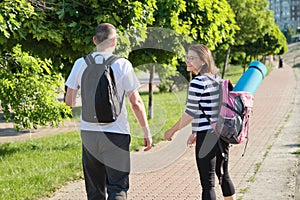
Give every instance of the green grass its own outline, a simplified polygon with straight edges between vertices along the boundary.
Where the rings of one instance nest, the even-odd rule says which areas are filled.
[[[297,156],[300,156],[300,143],[297,145],[299,149],[298,148],[295,152],[291,153]]]
[[[297,150],[294,152],[292,153],[298,156],[300,156],[300,149],[298,150]],[[300,148],[300,145],[299,146]]]
[[[43,137],[44,138],[30,140],[23,142],[14,142],[1,144],[0,147],[0,199],[10,200],[31,199],[38,199],[41,197],[51,193],[66,183],[66,182],[82,178],[81,159],[81,142],[78,132],[72,132],[63,134]]]
[[[247,191],[248,193],[249,187],[244,187],[246,188],[242,188],[241,187],[240,192],[243,196]],[[238,200],[242,200],[242,196],[241,195],[238,199]]]
[[[226,69],[226,71],[224,79],[230,79],[230,80],[232,84],[236,84],[238,80],[239,80],[243,73],[243,68],[240,66],[230,66],[230,67]]]

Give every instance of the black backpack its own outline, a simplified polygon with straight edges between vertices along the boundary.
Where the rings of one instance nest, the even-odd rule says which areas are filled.
[[[84,57],[87,67],[83,73],[81,81],[82,112],[82,119],[87,122],[94,123],[110,123],[116,121],[121,111],[125,92],[125,90],[122,99],[120,102],[119,96],[117,90],[115,77],[112,69],[111,64],[121,57],[113,55],[106,60],[102,55],[96,55],[103,57],[103,63],[99,64],[95,63],[95,59],[90,53]]]

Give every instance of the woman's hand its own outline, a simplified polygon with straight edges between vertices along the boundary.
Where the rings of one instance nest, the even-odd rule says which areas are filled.
[[[194,146],[196,142],[196,138],[197,138],[196,134],[191,134],[188,139],[187,142],[187,146],[190,147]]]
[[[172,136],[174,135],[176,131],[178,131],[182,128],[186,126],[191,123],[191,122],[193,119],[194,118],[186,113],[183,113],[183,114],[180,119],[176,122],[172,128],[166,131],[164,135],[165,135],[166,140],[170,141],[172,140]]]
[[[172,136],[173,136],[175,132],[171,129],[167,130],[164,134],[166,140],[171,141],[172,140]]]

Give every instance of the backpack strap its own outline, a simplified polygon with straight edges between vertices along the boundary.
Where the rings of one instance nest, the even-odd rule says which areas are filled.
[[[218,79],[211,76],[212,75],[207,74],[203,75],[209,78],[209,79],[219,84],[220,85],[221,80],[219,77]]]
[[[217,142],[218,142],[219,149],[221,153],[222,156],[225,160],[226,161],[228,160],[228,156],[225,152],[222,145],[220,140],[221,140],[220,136]],[[201,105],[200,103],[199,106],[199,107],[203,113],[210,124],[211,124],[211,120],[210,119],[206,114],[202,106]]]
[[[112,55],[105,61],[104,59],[104,63],[108,65],[110,65],[114,63],[114,62],[120,58],[122,58],[118,56],[113,54],[114,55]],[[125,90],[124,90],[120,104],[120,108],[122,109],[124,99],[125,95]]]
[[[208,118],[208,114],[207,116],[206,113],[200,103],[199,104],[199,108],[205,116],[205,117],[210,124],[211,124],[211,121],[209,117]]]
[[[211,121],[207,114],[205,112],[203,108],[199,102],[199,108],[205,116],[208,122],[211,124]],[[207,75],[203,75],[205,76],[211,80],[217,83],[219,86],[220,88],[221,84],[220,81],[222,80],[218,80],[214,78],[209,75],[205,74]]]
[[[249,126],[250,128],[249,123],[250,117],[248,116],[248,119],[246,127],[247,125],[247,138],[246,136],[247,139],[244,149],[242,156],[242,158],[245,154],[246,150],[249,140],[249,133],[248,135],[249,131]],[[251,114],[247,114],[249,115]]]
[[[122,58],[118,56],[113,54],[114,55],[112,55],[105,61],[104,59],[104,63],[107,64],[111,65],[112,64],[117,60],[120,58]]]
[[[85,56],[84,55],[85,63],[86,61],[87,65],[96,64],[95,62],[95,58],[98,56],[99,56],[103,57],[103,63],[106,64],[110,65],[114,63],[117,59],[122,58],[116,55],[114,55],[110,56],[106,61],[105,59],[103,55],[99,54],[94,57],[93,58],[92,53],[91,53],[89,54]]]
[[[227,161],[228,157],[228,156],[225,152],[222,145],[220,140],[222,139],[220,137],[217,142],[218,142],[219,149],[223,158]],[[205,116],[205,117],[210,124],[211,124],[211,120],[206,113],[200,103],[199,104],[199,108]]]
[[[219,138],[217,142],[218,144],[218,146],[222,156],[226,162],[228,160],[228,156],[225,152],[223,147],[221,143],[221,138]],[[200,103],[199,104],[199,108],[205,116],[205,117],[210,124],[211,124],[211,120],[206,113]],[[221,82],[220,84],[221,79],[219,80],[216,79],[208,75],[204,75],[207,77],[211,80],[215,82],[220,86],[221,86]]]
[[[95,61],[95,60],[92,55],[91,53],[89,54],[85,56],[84,55],[84,59],[88,66],[91,65],[96,64]]]

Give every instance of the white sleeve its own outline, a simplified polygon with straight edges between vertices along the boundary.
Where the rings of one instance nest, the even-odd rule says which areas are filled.
[[[134,90],[139,88],[140,86],[140,82],[139,84],[138,78],[137,78],[131,63],[128,60],[125,62],[126,68],[125,74],[122,80],[122,85],[124,89],[126,92]]]
[[[79,58],[81,59],[77,59],[74,64],[72,69],[67,80],[65,84],[66,86],[72,89],[79,89],[80,87],[80,83],[81,77],[80,70],[83,64],[84,60],[83,58]]]

